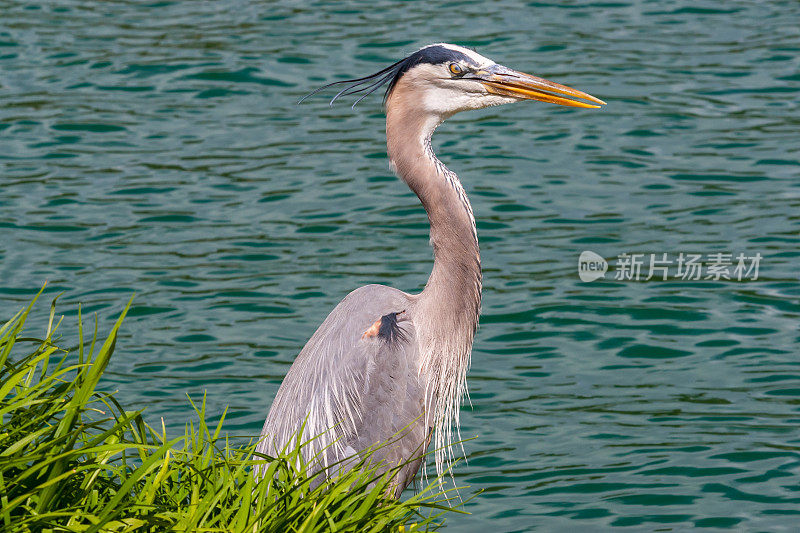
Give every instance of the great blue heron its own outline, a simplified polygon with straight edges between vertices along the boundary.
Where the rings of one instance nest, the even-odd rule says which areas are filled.
[[[434,252],[434,266],[423,292],[412,295],[383,285],[366,285],[348,294],[327,317],[296,358],[281,385],[264,424],[259,451],[270,455],[293,443],[302,426],[304,439],[320,436],[304,448],[305,458],[318,457],[318,471],[380,443],[393,442],[378,449],[370,459],[383,461],[386,468],[401,466],[393,482],[393,495],[397,498],[416,475],[433,433],[435,445],[435,464],[439,476],[451,459],[452,429],[459,429],[459,407],[466,390],[466,377],[480,309],[482,281],[477,233],[472,208],[458,177],[437,159],[431,148],[431,134],[442,121],[458,112],[526,100],[535,100],[576,107],[596,108],[605,102],[583,92],[501,66],[469,49],[444,43],[429,45],[373,75],[332,83],[344,87],[334,98],[364,92],[357,102],[388,82],[385,95],[387,147],[391,167],[420,199],[430,221],[430,239]]]

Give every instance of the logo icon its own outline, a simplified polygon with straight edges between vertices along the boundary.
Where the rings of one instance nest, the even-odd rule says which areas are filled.
[[[586,282],[590,282],[604,277],[608,269],[608,264],[604,258],[594,252],[586,250],[582,252],[579,257],[578,272],[581,281]]]

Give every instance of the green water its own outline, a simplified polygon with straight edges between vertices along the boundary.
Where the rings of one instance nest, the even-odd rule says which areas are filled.
[[[794,531],[800,514],[800,287],[798,281],[800,213],[800,5],[788,2],[385,2],[0,2],[0,297],[6,318],[49,280],[48,295],[60,293],[67,331],[73,331],[78,301],[107,327],[133,291],[138,295],[104,384],[129,405],[147,405],[149,417],[178,432],[191,413],[185,396],[207,392],[212,414],[230,404],[229,429],[236,434],[256,434],[285,371],[312,331],[347,292],[366,283],[384,283],[409,291],[421,290],[431,267],[426,218],[416,198],[388,171],[380,99],[376,94],[352,110],[346,103],[330,108],[322,96],[294,105],[303,94],[328,81],[374,72],[425,43],[450,41],[472,46],[496,61],[588,91],[610,103],[600,112],[528,103],[459,115],[441,127],[433,141],[441,158],[462,177],[476,214],[484,267],[484,305],[469,378],[472,402],[461,411],[468,463],[456,466],[456,480],[483,492],[465,506],[473,515],[450,517],[453,531],[673,530],[712,528]],[[622,253],[761,253],[757,281],[638,281],[579,281],[576,260],[587,249],[612,260]]]

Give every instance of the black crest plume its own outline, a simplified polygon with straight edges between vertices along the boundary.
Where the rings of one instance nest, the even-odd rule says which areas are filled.
[[[399,76],[403,72],[408,69],[403,66],[410,58],[405,58],[373,74],[360,78],[347,80],[343,80],[327,84],[311,92],[298,101],[298,104],[313,95],[327,88],[340,85],[344,87],[330,101],[331,106],[339,97],[355,94],[364,93],[351,105],[353,107],[366,97],[375,91],[387,82],[392,80],[384,96],[384,100],[387,97]]]
[[[323,90],[335,86],[344,86],[330,101],[331,106],[339,97],[357,94],[362,94],[351,106],[353,107],[366,97],[388,82],[389,84],[384,95],[384,102],[401,76],[413,66],[422,63],[438,64],[453,60],[472,62],[470,58],[460,52],[438,45],[433,45],[421,49],[407,57],[375,73],[361,78],[333,82],[325,85],[304,96],[298,103]]]

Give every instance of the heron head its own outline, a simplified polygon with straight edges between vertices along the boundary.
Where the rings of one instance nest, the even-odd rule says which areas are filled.
[[[398,62],[374,74],[361,78],[336,82],[322,87],[315,92],[334,85],[344,85],[343,89],[331,100],[331,104],[340,97],[353,94],[361,94],[353,105],[382,86],[388,84],[384,99],[391,101],[393,96],[402,94],[405,106],[417,106],[421,111],[444,118],[464,110],[477,109],[525,100],[534,100],[575,107],[598,108],[605,102],[581,91],[535,76],[516,71],[496,63],[472,50],[456,45],[441,43],[424,47]]]

